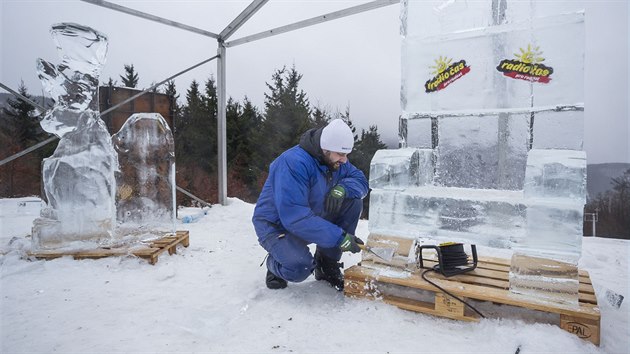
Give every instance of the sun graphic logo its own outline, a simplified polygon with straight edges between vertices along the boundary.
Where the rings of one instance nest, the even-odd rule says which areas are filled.
[[[543,53],[538,46],[533,46],[528,43],[527,49],[519,48],[520,53],[513,53],[517,60],[506,59],[502,60],[496,68],[499,71],[505,76],[515,79],[526,80],[524,81],[543,83],[549,83],[551,79],[550,76],[553,72],[553,68],[542,64],[545,59],[542,55]]]
[[[453,59],[441,56],[437,59],[435,59],[435,65],[429,67],[432,69],[434,69],[430,72],[435,75],[438,75],[446,70],[452,61],[452,60]]]
[[[528,44],[527,49],[519,48],[520,54],[514,52],[514,56],[520,61],[527,64],[535,64],[540,63],[546,59],[541,56],[543,52],[541,51],[539,46],[532,48],[531,44]]]
[[[466,74],[470,71],[470,66],[467,66],[465,60],[461,60],[452,64],[453,59],[445,56],[438,56],[440,57],[434,60],[435,65],[429,66],[433,77],[425,82],[425,92],[429,93],[438,91],[443,89]]]

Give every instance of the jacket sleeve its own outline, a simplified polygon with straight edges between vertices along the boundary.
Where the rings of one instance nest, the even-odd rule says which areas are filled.
[[[274,201],[282,224],[287,231],[310,243],[314,243],[325,248],[337,247],[341,241],[343,230],[330,222],[314,214],[309,205],[309,179],[308,168],[303,160],[292,158],[285,158],[275,161],[279,164],[276,169],[277,176],[274,180]]]
[[[363,172],[357,168],[349,162],[343,164],[344,168],[341,172],[342,174],[338,183],[342,185],[346,190],[347,198],[362,199],[367,195],[368,191],[368,182]]]

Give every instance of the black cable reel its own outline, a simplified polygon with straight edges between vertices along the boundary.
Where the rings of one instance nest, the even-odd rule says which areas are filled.
[[[450,242],[446,242],[437,246],[433,245],[418,245],[416,248],[416,260],[418,269],[430,269],[440,273],[446,277],[448,277],[470,271],[474,270],[476,268],[478,259],[475,245],[471,245],[472,257],[472,262],[469,262],[468,257],[464,250],[464,246],[462,243]],[[439,263],[431,267],[424,266],[423,249],[433,249],[436,251]]]
[[[471,271],[475,269],[478,261],[476,249],[476,245],[471,245],[472,257],[472,264],[468,259],[468,255],[466,254],[462,243],[450,242],[446,242],[437,246],[431,245],[416,246],[416,260],[418,269],[426,269],[421,275],[422,279],[431,284],[446,294],[458,300],[473,310],[483,318],[486,318],[481,312],[469,303],[448,291],[426,277],[426,273],[431,271],[438,272],[447,277]],[[438,264],[431,267],[424,267],[423,249],[435,249],[438,259]]]

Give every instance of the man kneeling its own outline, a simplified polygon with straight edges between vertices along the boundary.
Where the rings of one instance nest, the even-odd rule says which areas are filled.
[[[344,282],[339,261],[344,250],[355,253],[360,251],[359,245],[364,242],[354,235],[362,209],[362,200],[368,193],[368,183],[363,173],[349,162],[347,156],[352,150],[354,142],[352,131],[341,119],[334,119],[324,128],[312,129],[303,134],[299,144],[287,150],[271,163],[268,177],[257,202],[252,220],[261,246],[268,251],[266,284],[269,289],[281,289],[286,287],[288,282],[301,282],[314,272],[316,280],[325,280],[338,290],[343,290]],[[311,254],[308,246],[311,242],[317,245],[315,256]]]

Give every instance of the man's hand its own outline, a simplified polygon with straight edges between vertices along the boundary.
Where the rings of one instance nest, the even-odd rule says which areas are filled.
[[[344,199],[346,194],[345,188],[340,185],[335,185],[329,192],[326,196],[324,204],[324,208],[327,213],[333,215],[337,214],[341,208]]]
[[[347,252],[348,251],[354,253],[360,252],[361,248],[358,246],[359,244],[363,245],[364,243],[361,239],[351,234],[344,232],[343,237],[344,237],[339,247],[343,252]]]

